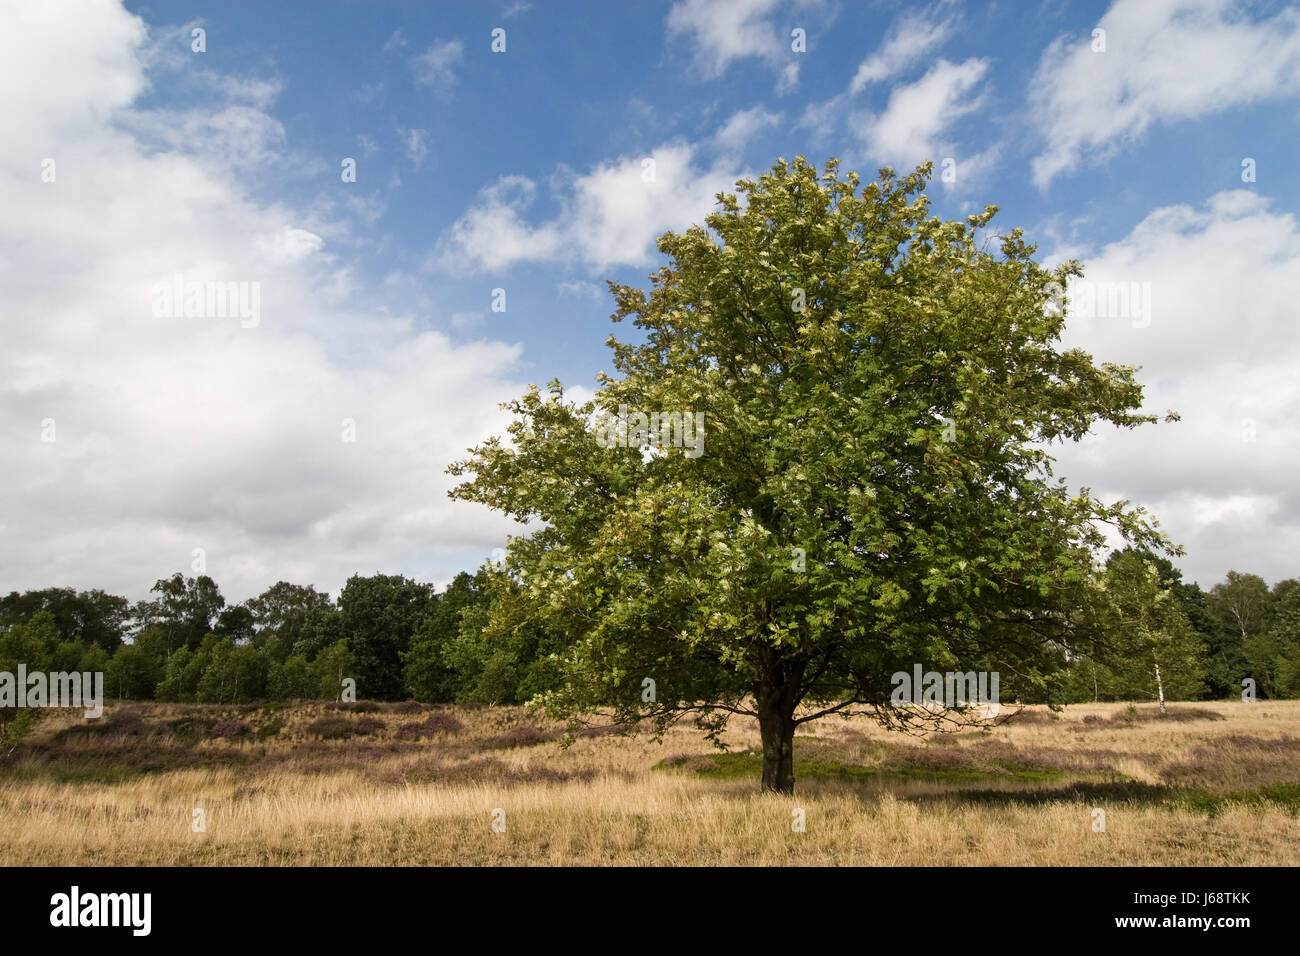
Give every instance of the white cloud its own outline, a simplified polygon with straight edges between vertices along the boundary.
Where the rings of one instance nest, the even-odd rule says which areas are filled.
[[[792,53],[789,27],[784,30],[769,20],[768,15],[781,7],[777,0],[679,0],[670,10],[666,21],[669,39],[682,35],[689,36],[695,46],[695,63],[707,78],[720,77],[733,62],[753,58],[760,58],[779,73],[779,90],[789,89],[798,81],[798,54]]]
[[[254,77],[244,78],[237,78],[204,71],[203,75],[208,78],[212,85],[229,99],[243,100],[260,109],[265,109],[270,106],[283,90],[282,83],[276,79],[268,80]]]
[[[907,169],[926,159],[933,160],[938,168],[948,157],[956,161],[957,180],[941,181],[946,189],[961,188],[985,178],[1001,155],[1001,147],[996,144],[979,151],[963,147],[950,130],[956,121],[980,108],[983,102],[983,83],[991,62],[985,58],[970,58],[958,64],[942,58],[932,62],[924,75],[903,84],[897,80],[913,71],[954,34],[956,19],[933,8],[904,16],[894,23],[877,50],[861,62],[844,91],[828,99],[807,104],[796,125],[823,139],[830,138],[845,119],[863,149],[862,155],[846,154],[842,157],[852,165],[872,161]],[[885,109],[876,113],[854,108],[869,85],[894,80]]]
[[[413,129],[406,131],[404,138],[408,160],[417,168],[422,165],[428,154],[428,132],[424,129]]]
[[[479,270],[498,271],[519,262],[553,260],[561,257],[563,249],[563,226],[557,225],[529,226],[520,215],[532,202],[536,189],[535,183],[525,177],[507,176],[482,191],[480,204],[471,208],[444,234],[438,249],[428,262],[429,266],[448,273],[461,274]]]
[[[462,331],[470,329],[480,325],[483,321],[485,316],[482,311],[455,312],[450,318],[450,322],[452,327]]]
[[[865,88],[867,84],[887,80],[897,75],[943,43],[950,35],[952,24],[950,20],[936,20],[933,15],[916,13],[901,20],[893,28],[881,48],[861,63],[850,84],[849,91],[853,95]]]
[[[562,296],[599,301],[605,300],[608,294],[607,289],[596,283],[578,280],[560,282],[557,286],[557,292]]]
[[[428,265],[450,273],[501,270],[519,262],[578,261],[597,271],[620,265],[647,265],[656,260],[655,239],[666,230],[683,231],[713,211],[716,193],[732,190],[739,173],[717,164],[705,170],[695,166],[695,148],[682,143],[661,146],[648,156],[626,156],[598,166],[561,187],[562,212],[551,221],[530,226],[521,215],[533,199],[536,184],[524,177],[504,177],[482,193],[483,201],[469,210],[443,235]]]
[[[1106,52],[1093,52],[1091,34],[1056,39],[1043,55],[1029,93],[1030,112],[1037,120],[1047,145],[1033,163],[1033,177],[1040,188],[1083,163],[1102,161],[1143,136],[1153,125],[1194,119],[1256,102],[1300,94],[1300,10],[1285,7],[1269,18],[1251,20],[1238,5],[1219,0],[1117,0],[1097,25],[1105,30]]]
[[[447,95],[460,81],[454,69],[464,60],[464,49],[463,42],[459,40],[444,41],[436,38],[431,46],[413,60],[417,84],[431,87],[440,95]]]
[[[321,237],[303,229],[285,226],[274,233],[255,237],[253,241],[254,248],[272,264],[277,266],[294,264],[321,250],[324,244]]]
[[[764,129],[779,125],[780,115],[769,113],[759,106],[734,113],[714,137],[715,144],[721,149],[735,151],[742,149],[754,135]]]
[[[389,37],[381,51],[386,54],[406,47],[408,43],[404,28],[399,28]]]
[[[987,70],[989,61],[971,57],[958,65],[941,58],[922,78],[911,84],[894,87],[885,110],[877,116],[865,115],[858,120],[858,134],[870,154],[875,158],[901,165],[913,165],[925,159],[937,160],[954,152],[954,145],[944,134],[954,121],[978,108],[978,97],[971,97]]]
[[[274,155],[284,136],[277,122],[246,103],[201,112],[142,111],[133,104],[149,83],[138,55],[147,39],[142,21],[113,4],[7,3],[0,14],[0,126],[5,143],[40,146],[1,152],[0,282],[6,295],[6,375],[0,382],[0,454],[5,462],[0,533],[0,578],[10,587],[101,587],[141,598],[155,579],[190,567],[192,549],[205,548],[208,569],[231,599],[246,598],[282,578],[336,589],[351,572],[398,571],[446,578],[459,567],[458,551],[488,552],[512,525],[481,508],[447,500],[445,465],[488,434],[501,434],[505,419],[495,404],[522,391],[511,378],[520,348],[491,340],[456,346],[408,311],[386,312],[388,286],[368,284],[329,256],[324,237],[347,233],[342,223],[319,224],[317,212],[254,198],[255,177],[238,154],[246,146]],[[175,318],[154,315],[153,286],[181,272],[186,281],[259,283],[261,323],[249,329],[235,317]],[[185,131],[223,129],[236,135],[234,143],[185,137]],[[57,181],[41,182],[39,157],[57,158]],[[356,421],[356,443],[341,441],[343,419]],[[45,419],[54,420],[55,442],[41,441]]]
[[[1300,226],[1293,215],[1276,212],[1259,195],[1240,190],[1218,193],[1199,208],[1177,205],[1154,210],[1124,238],[1084,258],[1088,288],[1074,287],[1071,295],[1082,302],[1085,290],[1099,303],[1124,285],[1149,283],[1150,314],[1107,315],[1110,309],[1095,308],[1091,317],[1070,316],[1062,345],[1086,349],[1096,360],[1143,366],[1137,378],[1145,384],[1145,406],[1150,412],[1179,411],[1182,421],[1122,431],[1106,427],[1077,447],[1058,448],[1059,473],[1108,497],[1127,497],[1150,508],[1173,538],[1189,550],[1180,562],[1191,577],[1212,585],[1230,568],[1255,571],[1272,580],[1297,574],[1293,542],[1300,531],[1300,494],[1293,478],[1300,466],[1300,339],[1294,332],[1294,303],[1300,300]]]

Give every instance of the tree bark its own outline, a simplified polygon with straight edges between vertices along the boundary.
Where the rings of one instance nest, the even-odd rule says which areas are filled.
[[[1158,662],[1155,663],[1155,675],[1158,688],[1159,708],[1161,715],[1166,714],[1166,705],[1162,679]]]
[[[772,649],[766,648],[760,652],[761,676],[756,692],[757,706],[763,754],[761,791],[791,795],[794,791],[793,756],[794,714],[800,695],[799,689],[806,662],[784,660]]]
[[[779,706],[766,706],[759,704],[759,721],[763,755],[761,790],[789,795],[794,793],[793,756],[793,738],[795,725],[792,713],[783,713]]]

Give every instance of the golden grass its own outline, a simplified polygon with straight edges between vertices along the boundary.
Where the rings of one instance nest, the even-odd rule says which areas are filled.
[[[312,742],[305,729],[325,712],[316,704],[273,713],[224,711],[257,727],[273,720],[284,727],[266,740],[203,740],[182,745],[151,735],[116,753],[108,740],[54,747],[74,718],[48,717],[31,743],[0,765],[1,865],[209,865],[242,864],[357,865],[793,865],[1293,865],[1300,861],[1300,822],[1286,801],[1227,802],[1212,812],[1170,799],[1174,787],[1221,795],[1299,781],[1300,702],[1172,704],[1172,715],[1217,715],[1223,719],[1143,719],[1130,726],[1109,722],[1126,709],[1118,704],[1071,706],[1058,721],[1034,707],[1035,722],[968,731],[940,743],[900,739],[863,720],[814,722],[795,750],[853,766],[896,766],[904,776],[799,778],[793,798],[758,794],[756,779],[695,773],[688,767],[654,769],[667,756],[708,754],[711,748],[693,728],[676,727],[658,744],[646,734],[581,738],[565,751],[552,742],[506,749],[484,744],[519,723],[549,726],[518,708],[455,709],[463,729],[426,740],[397,742],[397,727],[426,715],[375,714],[384,727],[365,740]],[[144,753],[164,745],[186,747],[198,766],[106,775],[70,780],[65,770],[79,760]],[[958,779],[908,768],[909,759],[1015,760],[1044,769],[1044,780],[1020,779],[1000,768]],[[122,704],[158,727],[185,714],[218,714],[215,708]],[[737,721],[726,738],[733,751],[758,747],[756,727]],[[1105,832],[1093,832],[1093,808],[1105,810]],[[206,814],[206,833],[191,829],[196,807]],[[504,812],[505,832],[492,832],[493,811]],[[791,829],[796,809],[806,816],[806,832]],[[1091,781],[1094,791],[1071,792],[1075,780]],[[218,764],[232,754],[244,761],[239,767]],[[1067,776],[1046,776],[1054,760]]]

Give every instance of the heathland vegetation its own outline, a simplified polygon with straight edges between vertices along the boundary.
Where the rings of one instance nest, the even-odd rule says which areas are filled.
[[[99,722],[53,711],[5,760],[0,779],[0,817],[7,822],[0,855],[2,865],[493,865],[498,864],[661,865],[1294,865],[1300,848],[1300,701],[1172,703],[1163,717],[1155,704],[1085,703],[1054,712],[1037,705],[983,727],[913,738],[886,730],[867,718],[831,719],[805,726],[796,739],[797,797],[758,792],[761,743],[755,722],[736,721],[725,733],[726,753],[712,748],[689,726],[672,727],[657,741],[650,726],[588,728],[565,749],[557,744],[566,727],[520,707],[382,702],[219,705],[117,702]]]

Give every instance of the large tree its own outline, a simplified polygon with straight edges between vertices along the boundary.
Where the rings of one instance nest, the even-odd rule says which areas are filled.
[[[1052,477],[1050,443],[1082,438],[1097,420],[1128,428],[1149,421],[1133,371],[1057,345],[1066,315],[1051,302],[1080,267],[1074,261],[1047,271],[1017,229],[999,238],[986,231],[996,207],[957,223],[927,215],[928,164],[900,179],[887,169],[865,186],[831,160],[822,172],[799,157],[726,195],[703,226],[661,236],[658,247],[668,258],[648,291],[611,282],[616,321],[634,316],[636,341],[609,340],[618,376],[602,374],[594,401],[576,406],[554,381],[545,395],[534,387],[514,403],[509,442],[491,438],[449,471],[467,479],[451,492],[541,526],[509,542],[507,600],[495,602],[486,630],[507,631],[532,618],[563,628],[573,643],[560,662],[564,686],[542,697],[554,713],[572,716],[609,706],[620,721],[651,717],[662,726],[690,712],[715,737],[732,714],[757,717],[763,748],[762,788],[792,793],[795,726],[829,714],[868,714],[893,727],[933,715],[925,709],[891,706],[892,674],[913,669],[1009,671],[1022,686],[1043,690],[1063,677],[1064,649],[1079,641],[1105,523],[1134,545],[1171,550],[1153,524],[1126,502],[1107,504]],[[623,425],[623,413],[702,413],[703,438],[669,426],[652,435]]]

